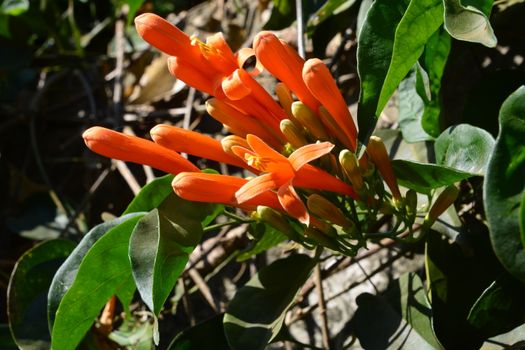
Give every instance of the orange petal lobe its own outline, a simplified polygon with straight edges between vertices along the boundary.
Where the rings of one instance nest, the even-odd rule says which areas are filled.
[[[270,191],[279,187],[283,183],[276,180],[278,180],[273,174],[269,173],[261,175],[250,180],[245,184],[235,193],[235,197],[238,203],[241,204],[265,192]]]
[[[239,100],[247,96],[252,92],[251,88],[247,85],[245,83],[239,76],[239,68],[230,75],[223,80],[221,84],[223,91],[227,98],[234,100]]]
[[[301,169],[297,171],[293,181],[294,186],[299,187],[309,188],[329,191],[346,195],[347,195],[358,201],[359,197],[355,192],[351,186],[342,181],[330,174],[309,164],[305,164]]]
[[[323,142],[321,143],[311,144],[301,147],[293,152],[288,158],[293,167],[296,171],[303,167],[306,164],[328,153],[333,149],[334,145],[329,142]]]
[[[151,166],[152,167],[170,173],[175,174],[186,171],[200,171],[197,167],[177,153],[166,149],[148,140],[125,134],[101,127],[92,127],[84,132],[82,135],[87,146],[93,151],[99,154],[107,157]]]
[[[308,226],[310,221],[310,217],[307,210],[305,205],[301,200],[289,181],[280,187],[277,194],[279,201],[288,214],[293,217],[297,219],[302,223]]]

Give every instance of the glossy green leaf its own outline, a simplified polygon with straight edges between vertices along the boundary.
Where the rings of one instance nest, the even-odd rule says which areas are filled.
[[[487,166],[494,147],[495,142],[492,136],[485,130],[466,124],[460,124],[455,126],[451,126],[438,137],[434,145],[436,157],[436,163],[445,166],[475,175],[485,176]]]
[[[122,215],[134,212],[148,212],[153,209],[158,207],[165,199],[173,193],[171,183],[174,177],[173,175],[169,174],[156,179],[142,188],[125,210]]]
[[[471,325],[483,332],[485,336],[490,337],[510,331],[525,322],[525,300],[522,298],[525,293],[525,286],[519,281],[507,275],[504,275],[491,284],[482,294],[471,308],[468,316],[468,320]]]
[[[139,322],[132,320],[125,320],[120,327],[109,334],[108,338],[110,339],[122,347],[126,347],[126,349],[139,350],[150,350],[154,349],[153,338],[153,331],[154,325],[149,322]]]
[[[29,6],[30,6],[29,0],[3,0],[3,1],[0,6],[0,13],[13,16],[17,16],[22,14],[29,10]]]
[[[256,229],[262,226],[263,231],[261,237],[256,239],[254,243],[247,250],[240,253],[237,257],[237,261],[241,262],[246,260],[273,247],[286,240],[287,240],[287,236],[282,233],[274,228],[268,225],[262,224],[252,225],[257,227],[253,229]]]
[[[428,193],[433,189],[439,188],[445,186],[451,185],[457,182],[472,176],[472,174],[446,167],[428,163],[421,163],[404,160],[393,160],[392,163],[393,169],[399,184],[403,186],[421,193]]]
[[[200,241],[203,233],[201,221],[205,220],[215,209],[214,204],[190,202],[174,195],[168,197],[158,208],[154,209],[140,220],[134,230],[129,243],[129,254],[134,279],[142,299],[155,315],[159,314],[164,303],[189,259],[189,255]]]
[[[224,314],[219,314],[203,322],[181,332],[173,339],[168,348],[170,350],[199,350],[204,349],[225,350],[229,350],[230,348],[226,339],[223,328],[223,318]]]
[[[522,196],[522,197],[519,215],[519,219],[520,235],[523,246],[525,247],[525,190]]]
[[[144,2],[144,0],[127,0],[126,2],[128,6],[127,23],[128,26],[132,24],[136,14],[137,10],[141,7]]]
[[[506,99],[501,108],[499,119],[500,129],[488,167],[484,185],[484,203],[494,251],[507,270],[517,278],[525,283],[525,245],[521,238],[519,223],[519,213],[525,185],[525,87],[521,87]]]
[[[99,239],[89,250],[80,264],[75,280],[60,302],[56,315],[52,333],[52,348],[57,349],[75,349],[94,322],[103,307],[113,295],[117,295],[126,308],[129,304],[135,291],[135,287],[128,255],[129,239],[134,228],[141,216],[137,215],[121,223],[110,230]]]
[[[427,276],[427,282],[430,288],[433,314],[433,322],[434,330],[440,341],[446,349],[479,349],[486,336],[468,322],[467,317],[472,306],[484,291],[504,270],[499,263],[492,249],[488,232],[481,225],[459,234],[454,242],[434,231],[429,232],[426,239],[425,261]]]
[[[495,47],[497,43],[497,39],[491,26],[488,18],[493,4],[493,0],[443,0],[445,5],[445,27],[451,36],[459,40],[480,43],[488,47]]]
[[[285,313],[292,303],[301,286],[306,282],[315,264],[313,259],[305,255],[296,254],[276,261],[261,270],[244,286],[238,290],[228,307],[224,319],[224,328],[227,340],[232,349],[264,349],[268,343],[278,334],[283,324]]]
[[[295,20],[295,0],[273,0],[273,5],[270,17],[264,26],[264,29],[271,30],[277,30],[282,29],[292,24]]]
[[[357,299],[358,308],[352,321],[353,328],[362,348],[379,349],[405,349],[410,350],[429,349],[443,349],[432,330],[432,311],[421,279],[415,273],[407,273],[391,284],[384,296],[377,296],[366,293],[360,295]]]
[[[24,254],[17,262],[11,276],[8,289],[8,304],[9,324],[18,347],[25,349],[48,349],[50,345],[50,340],[49,328],[47,323],[46,302],[47,293],[53,276],[66,257],[71,253],[75,246],[74,242],[67,240],[52,240],[38,244]]]
[[[144,213],[131,213],[107,222],[97,225],[87,233],[56,272],[51,283],[47,299],[47,310],[49,322],[49,328],[52,330],[56,312],[62,299],[75,280],[80,265],[85,256],[94,244],[105,234],[110,230],[116,227],[116,230],[120,230],[117,226],[131,218],[144,215]]]
[[[425,100],[425,105],[424,112],[421,118],[421,126],[428,134],[434,137],[440,136],[441,128],[441,122],[442,106],[440,88],[441,90],[441,82],[451,47],[451,38],[444,28],[440,27],[429,39],[425,46],[424,52],[420,59],[421,64],[428,76],[430,100]]]
[[[416,90],[417,72],[418,67],[414,67],[400,84],[398,89],[399,101],[398,110],[399,108],[399,114],[398,119],[399,127],[403,135],[403,139],[407,142],[412,143],[435,139],[425,131],[422,126],[422,118],[425,108],[425,103]]]
[[[341,13],[345,11],[355,4],[357,0],[327,0],[322,7],[313,14],[308,22],[307,27],[307,31],[310,33],[319,25],[333,16]]]
[[[358,60],[358,71],[361,81],[361,90],[358,107],[358,118],[361,141],[365,143],[375,126],[376,121],[392,94],[422,53],[426,42],[442,23],[443,4],[441,0],[404,0],[400,1],[376,0],[368,12],[366,20],[359,35],[357,56]]]

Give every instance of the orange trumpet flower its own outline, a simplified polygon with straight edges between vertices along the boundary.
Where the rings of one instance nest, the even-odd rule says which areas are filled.
[[[234,206],[247,210],[253,210],[259,205],[270,207],[276,210],[284,211],[274,192],[263,192],[249,199],[242,203],[237,202],[235,193],[249,181],[242,178],[217,174],[186,172],[177,174],[172,183],[172,186],[176,194],[182,198],[192,201],[218,203]]]
[[[304,61],[300,56],[285,44],[271,32],[263,31],[256,35],[253,42],[253,46],[257,58],[268,71],[288,86],[301,101],[314,111],[317,111],[320,104],[308,89],[301,77]]]
[[[341,140],[350,150],[355,151],[357,139],[357,130],[353,121],[352,117],[342,96],[328,68],[321,60],[315,58],[307,60],[302,70],[302,76],[305,83],[309,90],[321,103],[335,120],[346,135],[348,140]]]
[[[305,168],[310,172],[313,167],[306,167],[308,163],[330,152],[334,145],[328,142],[307,145],[299,148],[295,151],[287,158],[270,147],[259,138],[257,136],[249,134],[246,139],[251,149],[238,146],[233,146],[232,151],[249,165],[256,170],[264,173],[243,185],[235,194],[238,203],[246,202],[252,198],[268,191],[277,190],[277,196],[284,209],[292,216],[308,226],[310,218],[305,206],[294,189],[294,180],[301,170]],[[316,185],[324,180],[318,178],[319,173],[314,172],[317,178],[302,175],[303,184]],[[330,177],[331,175],[324,173]]]
[[[149,131],[155,143],[173,151],[187,153],[199,157],[221,162],[243,168],[247,165],[237,158],[227,153],[223,150],[221,142],[210,137],[196,132],[169,125],[165,125],[159,124]]]
[[[197,167],[177,153],[169,150],[153,142],[133,136],[125,134],[101,127],[92,127],[84,132],[82,135],[87,146],[93,151],[108,158],[112,158],[150,166],[157,169],[173,174],[177,174],[181,172],[196,171],[201,171]]]

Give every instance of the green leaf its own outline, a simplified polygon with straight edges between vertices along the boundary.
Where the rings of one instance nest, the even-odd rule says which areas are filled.
[[[425,47],[424,52],[420,60],[425,70],[428,74],[430,100],[425,101],[425,107],[424,112],[421,118],[422,128],[429,134],[436,138],[440,134],[441,128],[441,111],[442,107],[440,90],[441,88],[441,81],[448,58],[451,46],[451,37],[441,26],[429,39]]]
[[[201,221],[206,219],[210,214],[214,212],[215,206],[208,203],[201,203],[186,201],[174,195],[168,197],[158,208],[154,209],[139,221],[132,234],[129,244],[129,254],[134,279],[142,299],[155,315],[159,314],[165,301],[172,290],[178,278],[183,271],[191,253],[196,245],[200,242],[203,232]]]
[[[128,255],[128,244],[133,229],[141,216],[137,215],[121,223],[102,236],[89,250],[80,264],[75,280],[62,299],[58,308],[52,332],[52,349],[75,349],[94,322],[101,309],[113,295],[117,295],[126,308],[129,304],[135,291],[135,287]]]
[[[65,261],[60,267],[54,276],[50,286],[47,299],[49,304],[47,306],[48,310],[49,326],[52,330],[56,312],[62,299],[73,283],[77,275],[80,264],[93,245],[105,234],[112,229],[121,230],[118,226],[122,223],[132,218],[145,215],[143,213],[131,213],[107,222],[97,225],[87,233]]]
[[[3,0],[3,1],[0,7],[0,13],[7,15],[16,16],[20,15],[28,11],[29,7],[29,0]]]
[[[505,274],[492,283],[483,293],[469,311],[468,319],[469,323],[481,331],[488,337],[504,333],[510,331],[525,322],[525,303],[523,296],[525,292],[525,288],[521,282]]]
[[[436,164],[443,165],[461,171],[477,175],[484,176],[486,171],[490,156],[493,150],[495,141],[491,135],[485,130],[466,124],[460,124],[455,126],[451,126],[438,137],[434,145],[436,157]]]
[[[423,349],[443,349],[432,330],[432,311],[421,279],[415,273],[407,273],[392,283],[384,296],[377,296],[366,293],[360,295],[357,299],[358,308],[351,322],[362,347],[373,349],[412,349],[416,350]]]
[[[142,188],[125,210],[123,214],[128,214],[134,212],[148,212],[153,209],[158,207],[167,197],[174,193],[171,184],[174,176],[170,174],[156,179]]]
[[[262,227],[263,229],[262,237],[256,240],[254,244],[248,249],[244,251],[237,256],[237,261],[241,262],[246,260],[273,247],[277,246],[280,243],[287,240],[287,236],[282,233],[269,225],[261,224],[251,226],[255,229]]]
[[[429,232],[426,243],[425,256],[427,279],[431,294],[434,330],[440,341],[446,349],[479,349],[483,341],[486,337],[482,334],[467,321],[468,314],[472,306],[483,292],[504,270],[498,261],[492,249],[488,232],[481,226],[472,227],[467,231],[460,233],[454,242],[434,231]]]
[[[223,328],[223,314],[218,314],[210,319],[185,330],[174,337],[168,348],[170,350],[199,350],[204,349],[225,350],[229,350],[230,348],[226,339]]]
[[[119,328],[109,334],[108,338],[110,339],[122,347],[126,347],[126,349],[139,350],[150,350],[154,349],[153,342],[153,333],[154,325],[149,322],[138,322],[132,319],[130,320],[125,320]]]
[[[425,103],[416,90],[417,72],[418,67],[417,66],[412,69],[404,80],[400,83],[398,91],[399,97],[399,118],[398,116],[399,127],[406,142],[413,143],[423,141],[431,140],[435,139],[425,131],[422,126],[422,118],[425,108]]]
[[[388,0],[376,0],[368,12],[366,20],[359,35],[357,55],[358,59],[358,71],[361,81],[361,90],[358,107],[358,116],[360,135],[360,139],[364,144],[375,127],[376,121],[392,94],[422,53],[426,42],[441,24],[443,20],[442,15],[443,9],[441,0],[405,0],[392,2]]]
[[[278,334],[282,326],[286,312],[293,302],[298,291],[308,278],[315,263],[313,259],[305,255],[297,254],[276,261],[261,270],[244,286],[238,290],[228,307],[224,319],[224,328],[227,340],[232,349],[264,349],[268,343]]]
[[[53,276],[60,265],[71,252],[76,245],[70,240],[52,240],[38,244],[24,254],[17,262],[11,276],[8,289],[8,311],[10,328],[18,346],[24,349],[49,349],[50,343],[50,337],[46,314],[46,297]]]
[[[488,47],[495,47],[497,43],[497,39],[491,26],[488,18],[493,4],[493,0],[443,0],[445,5],[445,27],[451,36],[459,40],[473,42],[482,44]]]
[[[296,20],[295,11],[295,0],[273,0],[273,5],[270,17],[266,23],[265,23],[263,28],[267,30],[277,30],[285,28],[292,24]]]
[[[400,185],[419,192],[428,194],[431,190],[445,186],[451,185],[457,182],[472,176],[472,174],[446,167],[428,163],[421,163],[404,160],[393,160],[392,163],[393,169]]]
[[[314,15],[312,15],[307,25],[307,33],[310,34],[314,31],[316,27],[325,21],[333,16],[341,13],[347,10],[355,4],[357,0],[327,0],[324,4]]]
[[[135,17],[137,10],[141,7],[144,2],[144,0],[128,0],[126,1],[129,7],[128,11],[127,20],[127,26],[131,25]]]
[[[499,119],[500,129],[488,167],[484,185],[484,202],[491,235],[492,244],[496,254],[506,269],[517,278],[525,283],[525,242],[521,238],[519,223],[520,204],[524,195],[525,181],[525,87],[521,87],[508,97],[501,107]]]
[[[525,247],[525,191],[522,196],[521,204],[520,206],[519,219],[520,235],[523,246]]]

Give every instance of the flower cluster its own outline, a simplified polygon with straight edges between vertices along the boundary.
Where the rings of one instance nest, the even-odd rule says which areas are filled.
[[[380,212],[394,215],[405,230],[410,230],[414,222],[417,200],[414,193],[401,194],[385,147],[379,138],[372,137],[363,156],[358,158],[357,129],[345,102],[327,66],[319,59],[304,60],[287,44],[270,32],[261,32],[255,37],[252,48],[245,48],[234,54],[220,32],[211,36],[204,42],[189,36],[165,20],[153,14],[143,14],[135,19],[136,30],[150,44],[169,55],[168,66],[170,73],[187,84],[212,96],[206,103],[208,113],[226,127],[232,134],[219,141],[199,133],[167,125],[158,125],[150,131],[153,142],[96,126],[88,130],[83,135],[88,148],[107,157],[148,165],[175,175],[172,185],[177,195],[188,200],[221,203],[251,212],[259,219],[275,226],[295,240],[307,245],[312,241],[338,251],[351,253],[364,244],[364,233],[372,230]],[[180,154],[181,152],[246,169],[255,175],[252,179],[203,172]],[[275,90],[277,101],[254,79],[264,68],[279,80]],[[296,219],[305,226],[304,234],[295,232],[286,217]],[[253,56],[257,62],[253,70],[244,69],[245,63]],[[388,185],[390,193],[384,190],[383,181]]]

